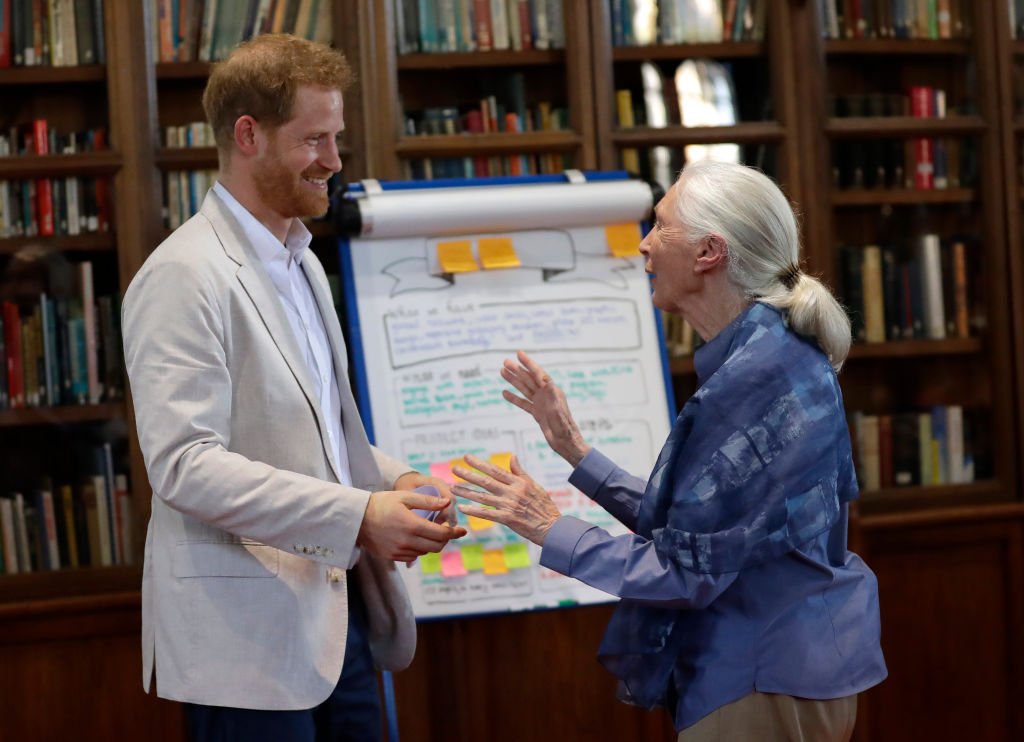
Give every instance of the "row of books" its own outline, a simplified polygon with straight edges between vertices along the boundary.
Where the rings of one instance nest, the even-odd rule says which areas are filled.
[[[836,189],[887,189],[943,190],[964,187],[974,187],[978,174],[977,148],[975,140],[953,137],[927,138],[927,153],[932,162],[922,161],[922,147],[918,140],[894,140],[886,139],[852,140],[834,144],[832,148],[832,183]]]
[[[610,4],[613,45],[618,46],[644,46],[656,44],[712,43],[722,42],[759,41],[764,39],[767,11],[771,0],[608,0]]]
[[[69,176],[64,178],[45,178],[16,181],[0,181],[0,238],[75,235],[110,231],[111,192],[109,180]]]
[[[962,38],[970,35],[973,6],[972,0],[818,0],[821,30],[823,37],[831,39],[859,39],[882,38],[917,39],[941,39]]]
[[[429,180],[453,178],[470,178],[548,174],[557,174],[573,166],[572,154],[550,153],[535,153],[516,155],[418,159],[405,161],[405,178],[413,180]]]
[[[964,484],[974,482],[979,473],[975,452],[979,448],[977,439],[984,430],[980,412],[965,411],[960,405],[934,406],[930,411],[877,415],[852,412],[848,418],[858,479],[862,490],[875,490],[888,487]]]
[[[667,351],[670,357],[681,357],[692,356],[696,348],[702,344],[702,339],[697,334],[691,324],[678,314],[662,311],[661,316],[665,342]]]
[[[94,296],[91,261],[83,261],[74,267],[76,285],[71,292],[64,291],[51,295],[43,293],[32,299],[6,299],[0,302],[0,404],[0,410],[90,404],[123,399],[124,393],[118,298],[110,295]]]
[[[232,49],[243,41],[264,33],[289,33],[323,43],[330,43],[332,38],[332,0],[150,0],[156,22],[153,26],[152,48],[158,51],[158,61],[163,62],[218,61],[226,58]]]
[[[215,139],[212,128],[206,121],[199,121],[180,125],[166,126],[164,132],[164,146],[170,148],[186,148],[209,147],[215,146]]]
[[[105,127],[97,127],[78,132],[61,133],[44,118],[37,118],[23,124],[10,126],[5,133],[0,134],[0,157],[32,155],[63,154],[104,151],[109,149],[107,131]]]
[[[164,223],[166,227],[173,230],[180,226],[198,211],[207,193],[217,180],[218,170],[193,170],[189,171],[170,171],[164,174],[164,199],[162,213]]]
[[[506,106],[491,95],[481,100],[477,106],[461,110],[453,106],[428,108],[406,117],[405,133],[410,136],[425,135],[441,135],[493,133],[519,133],[537,131],[554,131],[567,129],[569,125],[568,109],[561,107],[552,107],[551,102],[538,102],[535,108],[522,108],[518,110]]]
[[[0,573],[8,575],[73,568],[130,564],[134,563],[133,508],[126,475],[114,473],[109,443],[96,449],[96,473],[84,476],[78,485],[64,484],[54,487],[48,477],[32,492],[11,492],[0,497]]]
[[[557,49],[565,47],[565,30],[563,0],[394,0],[395,38],[399,54],[488,51],[505,50]]]
[[[83,64],[105,64],[106,58],[103,22],[104,14],[104,0],[4,0],[0,5],[0,67],[23,66],[73,66]]]
[[[838,118],[853,117],[896,117],[913,115],[921,118],[944,117],[947,111],[946,94],[944,90],[927,86],[912,86],[904,93],[880,93],[860,94],[854,93],[830,96],[829,103],[832,115]]]
[[[968,285],[966,244],[958,241],[942,246],[936,234],[926,234],[919,238],[912,254],[875,245],[841,248],[845,306],[850,315],[855,340],[871,343],[910,339],[929,339],[936,340],[970,337],[972,321]]]

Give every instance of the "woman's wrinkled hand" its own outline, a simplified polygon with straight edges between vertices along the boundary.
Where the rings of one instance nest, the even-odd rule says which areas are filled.
[[[584,440],[576,423],[569,410],[564,393],[551,379],[544,369],[524,352],[519,350],[516,361],[505,359],[500,375],[523,396],[517,395],[508,390],[503,390],[503,398],[531,415],[538,424],[549,446],[575,468],[591,448]]]
[[[478,504],[472,505],[459,505],[459,510],[466,514],[505,525],[519,535],[538,545],[542,545],[548,532],[560,515],[548,492],[531,478],[520,466],[517,457],[513,456],[511,460],[511,473],[472,455],[466,455],[465,460],[469,467],[455,466],[452,470],[458,477],[481,488],[483,492],[461,485],[452,486],[452,493]]]

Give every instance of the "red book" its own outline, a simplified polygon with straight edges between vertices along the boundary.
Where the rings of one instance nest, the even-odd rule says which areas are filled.
[[[916,189],[934,189],[934,167],[933,144],[931,139],[923,137],[913,140],[914,166],[914,183]],[[918,118],[929,118],[934,116],[934,89],[928,86],[912,86],[910,90],[911,116]]]
[[[54,213],[52,193],[52,180],[45,178],[36,179],[36,194],[39,236],[51,236],[55,233],[54,224]],[[49,154],[49,146],[48,127],[46,119],[35,119],[32,123],[32,140],[34,153],[40,155]]]
[[[476,31],[477,51],[491,51],[493,48],[493,39],[490,0],[474,0],[474,12]]]
[[[519,22],[521,42],[521,46],[523,50],[532,50],[533,44],[531,29],[531,22],[529,4],[528,0],[516,0],[519,17]]]
[[[10,67],[12,62],[11,53],[11,7],[12,3],[9,1],[3,3],[0,13],[0,67]]]

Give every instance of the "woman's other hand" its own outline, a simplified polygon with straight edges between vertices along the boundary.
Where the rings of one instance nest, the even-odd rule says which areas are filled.
[[[516,361],[506,359],[501,370],[501,376],[520,392],[519,396],[508,390],[503,390],[503,395],[506,400],[530,414],[538,424],[549,446],[575,468],[591,448],[583,439],[578,427],[570,412],[563,392],[551,379],[544,369],[524,352],[519,350]]]
[[[499,468],[475,456],[467,454],[464,459],[473,469],[460,466],[453,467],[452,471],[461,478],[486,490],[482,492],[460,485],[452,486],[452,493],[479,504],[458,506],[464,514],[492,521],[505,525],[519,535],[538,545],[542,545],[548,532],[560,515],[548,492],[531,478],[520,466],[517,457],[513,456],[510,463],[511,473]]]

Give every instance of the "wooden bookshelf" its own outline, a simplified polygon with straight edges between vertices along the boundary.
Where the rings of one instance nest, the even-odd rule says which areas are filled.
[[[551,152],[572,151],[580,147],[581,139],[575,132],[556,132],[501,133],[487,134],[433,135],[401,138],[395,145],[395,153],[406,158],[421,157],[451,157],[484,154],[502,154],[526,152]]]
[[[953,116],[945,119],[904,117],[839,118],[829,119],[825,126],[825,133],[834,138],[874,138],[930,136],[976,135],[984,133],[987,128],[985,121],[978,116]]]
[[[878,188],[874,189],[846,189],[832,191],[831,202],[835,207],[887,206],[903,206],[945,204],[958,204],[971,203],[977,200],[976,190],[965,188],[953,188],[928,190],[920,189],[899,189]]]
[[[971,48],[970,41],[966,39],[950,39],[930,40],[908,39],[832,39],[824,42],[825,53],[833,56],[846,55],[869,56],[946,56],[963,57],[969,55]]]
[[[454,70],[470,68],[497,68],[564,65],[565,61],[565,50],[551,50],[496,51],[478,52],[458,52],[401,54],[396,56],[396,66],[399,71],[420,70]]]
[[[125,415],[125,406],[123,402],[92,405],[49,407],[11,409],[0,410],[0,428],[47,425],[60,425],[123,419]]]
[[[6,238],[0,239],[0,255],[11,255],[30,245],[35,246],[42,246],[61,252],[105,252],[117,249],[114,235],[109,232],[97,232],[77,235],[64,235],[49,237],[38,236]]]
[[[104,83],[107,78],[107,70],[105,66],[99,64],[64,67],[53,67],[45,66],[10,68],[0,69],[0,86],[22,86],[26,85],[65,86],[87,83]]]
[[[755,58],[765,56],[767,46],[762,42],[742,42],[699,43],[681,44],[662,44],[632,47],[615,47],[612,52],[612,57],[615,62],[632,61],[698,59],[702,58],[729,59]]]
[[[677,125],[656,128],[652,127],[635,127],[627,129],[619,129],[611,135],[611,139],[617,146],[684,146],[690,144],[739,143],[778,143],[785,139],[786,130],[776,122],[756,122],[754,123],[740,123],[730,126],[687,127]]]
[[[39,177],[61,177],[73,175],[92,176],[108,176],[116,172],[122,165],[122,156],[116,152],[89,152],[77,154],[30,155],[14,157],[0,157],[0,179],[15,179]]]
[[[935,356],[964,355],[980,354],[984,348],[982,341],[978,338],[967,338],[965,339],[928,340],[913,340],[891,341],[879,343],[858,343],[851,346],[848,361],[858,361]]]

